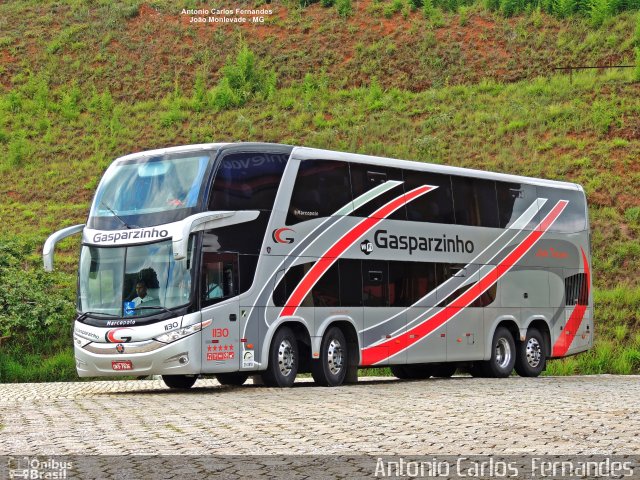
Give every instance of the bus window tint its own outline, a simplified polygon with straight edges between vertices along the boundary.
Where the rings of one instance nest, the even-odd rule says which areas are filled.
[[[537,191],[535,186],[531,185],[515,183],[497,182],[496,184],[499,214],[499,228],[508,228],[523,215],[525,211],[537,201]],[[538,222],[538,216],[534,215],[532,219],[527,224],[522,227],[526,230],[533,230]]]
[[[436,288],[437,284],[435,263],[424,263],[410,262],[407,266],[407,276],[409,280],[408,305],[414,304],[430,292]]]
[[[352,193],[354,200],[376,187],[388,181],[394,181],[403,182],[403,175],[401,170],[374,165],[351,163],[350,168],[351,183]],[[381,207],[390,201],[405,193],[401,182],[399,185],[371,199],[359,208],[354,211],[353,215],[359,217],[367,217],[371,216],[376,218],[375,212]],[[387,217],[396,220],[406,220],[406,214],[405,207],[401,207],[397,210]]]
[[[497,203],[495,181],[476,179],[469,177],[453,176],[452,179],[456,224],[463,225],[489,227],[498,227],[498,207]]]
[[[411,280],[407,274],[407,262],[389,262],[389,305],[392,307],[400,307],[409,305],[409,293]]]
[[[216,252],[237,252],[243,254],[259,254],[266,231],[269,219],[269,212],[261,212],[255,220],[238,224],[207,230],[204,235],[203,246],[207,251]]]
[[[338,161],[308,160],[301,162],[295,182],[287,216],[286,224],[291,225],[308,220],[330,216],[351,202],[351,198],[349,182],[349,172],[347,163]]]
[[[574,233],[584,231],[586,227],[586,211],[585,198],[583,193],[576,190],[560,189],[556,189],[544,187],[537,187],[539,197],[548,199],[545,208],[546,212],[561,200],[565,200],[569,202],[562,213],[549,229],[551,232]]]
[[[340,290],[341,306],[350,307],[357,307],[362,306],[362,273],[360,260],[341,259],[338,261],[340,277]]]
[[[218,167],[213,187],[212,196],[208,210],[272,210],[275,198],[288,158],[287,154],[270,154],[255,152],[248,153],[236,153],[227,155],[222,158]]]
[[[438,188],[419,197],[407,204],[407,220],[414,221],[451,224],[455,224],[455,219],[453,209],[453,200],[450,176],[406,170],[404,172],[405,186],[405,190],[408,191],[424,185],[436,186]]]
[[[296,265],[289,268],[284,275],[279,274],[276,280],[277,284],[274,290],[273,297],[274,305],[281,307],[285,306],[288,299],[302,280],[307,272],[311,269],[313,262]],[[313,306],[312,296],[307,295],[302,301],[295,305],[291,304],[290,306],[299,306],[306,307]]]
[[[314,306],[317,307],[333,307],[340,306],[340,300],[339,296],[340,288],[340,280],[339,275],[338,262],[336,262],[326,271],[313,287],[311,292]]]
[[[388,294],[388,266],[386,261],[362,261],[363,288],[363,300],[364,306],[378,307],[383,306],[388,306],[389,295]]]

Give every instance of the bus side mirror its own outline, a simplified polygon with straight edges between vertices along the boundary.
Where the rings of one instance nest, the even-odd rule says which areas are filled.
[[[173,238],[173,252],[174,260],[178,261],[183,260],[187,257],[189,235],[195,232],[242,223],[254,220],[258,217],[260,212],[257,210],[247,210],[245,211],[218,211],[206,212],[195,214],[184,219],[181,223],[182,224],[177,233]]]
[[[55,245],[60,241],[68,237],[76,234],[82,232],[86,224],[79,224],[59,230],[48,237],[44,245],[42,254],[45,271],[50,272],[54,270],[54,257]]]

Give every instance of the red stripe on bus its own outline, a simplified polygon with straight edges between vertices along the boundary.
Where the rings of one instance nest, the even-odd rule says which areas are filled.
[[[478,282],[456,299],[452,303],[407,332],[382,343],[362,350],[362,365],[373,365],[405,349],[431,333],[459,313],[487,290],[504,275],[521,259],[552,225],[562,212],[569,202],[561,199],[533,231],[499,264],[491,270]]]
[[[431,186],[421,186],[410,191],[394,199],[381,207],[369,217],[365,219],[348,232],[323,254],[307,273],[292,293],[279,316],[285,316],[294,315],[300,304],[315,284],[337,259],[361,237],[377,224],[390,215],[399,208],[421,195],[422,195],[436,188]]]
[[[578,304],[574,308],[562,332],[553,346],[552,353],[552,357],[560,357],[566,355],[579,329],[587,309],[588,305],[582,305]],[[587,290],[587,304],[590,291],[590,271],[588,261],[583,249],[581,248],[584,270],[586,274]]]

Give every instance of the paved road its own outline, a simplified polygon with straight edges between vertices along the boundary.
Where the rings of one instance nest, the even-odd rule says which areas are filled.
[[[359,384],[333,388],[316,387],[308,381],[298,381],[293,389],[277,389],[247,385],[243,387],[222,387],[214,380],[199,380],[191,391],[184,392],[171,391],[159,380],[105,382],[0,385],[0,455],[217,454],[385,454],[408,455],[483,454],[638,454],[640,448],[640,377],[594,376],[528,379],[513,377],[501,380],[458,377],[446,380],[403,381],[387,378],[362,378]]]

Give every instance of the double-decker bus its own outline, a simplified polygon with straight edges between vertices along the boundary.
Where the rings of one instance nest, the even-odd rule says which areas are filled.
[[[43,249],[45,269],[52,270],[55,242],[76,233],[83,233],[78,276],[77,311],[73,336],[77,371],[80,376],[161,375],[170,388],[190,388],[200,374],[214,374],[222,384],[239,385],[257,374],[267,386],[291,387],[298,372],[311,372],[316,383],[329,387],[357,380],[358,368],[389,366],[397,378],[449,377],[460,367],[477,376],[506,377],[514,371],[523,376],[538,376],[545,368],[547,359],[575,354],[592,347],[593,333],[589,232],[585,194],[576,184],[393,159],[274,144],[236,143],[183,146],[127,155],[114,161],[99,184],[86,225],[68,227],[50,236]]]

